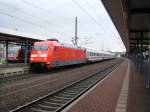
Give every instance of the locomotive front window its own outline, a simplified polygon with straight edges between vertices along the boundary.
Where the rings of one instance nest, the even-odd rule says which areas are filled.
[[[48,45],[34,45],[34,50],[39,51],[44,51],[48,50]]]

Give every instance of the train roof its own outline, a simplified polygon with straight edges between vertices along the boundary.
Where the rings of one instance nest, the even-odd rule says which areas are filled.
[[[61,43],[56,39],[47,39],[47,40],[35,42],[38,44],[43,43],[43,42],[46,43],[51,43],[56,46],[61,46],[65,47],[70,48],[82,49],[85,50],[85,48],[71,44],[65,43]]]
[[[86,47],[86,51],[93,52],[102,53],[107,54],[114,55],[114,53],[108,51],[100,50],[92,48],[90,48]]]
[[[86,49],[80,46],[75,45],[66,43],[61,43],[62,46],[72,48],[84,49],[84,50]]]
[[[104,51],[96,49],[87,47],[86,48],[85,47],[86,51],[93,52],[97,52],[102,53]]]

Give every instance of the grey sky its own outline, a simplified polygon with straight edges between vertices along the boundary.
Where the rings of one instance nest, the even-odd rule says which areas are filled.
[[[23,32],[32,33],[37,35],[41,35],[41,37],[45,37],[45,38],[42,39],[46,39],[46,37],[53,38],[57,38],[58,39],[62,42],[71,43],[72,36],[73,38],[74,36],[74,21],[76,15],[78,18],[78,29],[79,45],[100,49],[102,48],[102,40],[103,42],[103,49],[105,50],[120,51],[124,51],[125,49],[119,35],[110,19],[102,4],[100,0],[4,0],[0,0],[0,27],[5,28],[13,29],[16,30],[16,29]]]

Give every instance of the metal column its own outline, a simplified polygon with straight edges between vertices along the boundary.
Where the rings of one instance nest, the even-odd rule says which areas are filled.
[[[150,85],[150,34],[147,36],[149,36],[148,43],[149,41],[148,54],[148,85],[147,85],[149,89]],[[148,22],[149,28],[149,32],[150,30],[150,13],[149,16],[149,24]]]
[[[150,47],[149,45],[148,56],[148,84],[147,85],[149,89],[150,86]]]
[[[6,55],[5,60],[7,66],[8,64],[8,41],[6,41]]]
[[[25,43],[25,47],[24,56],[24,63],[27,64],[28,62],[28,41],[26,39]]]
[[[139,68],[139,40],[137,40],[137,44],[136,53],[136,63],[137,65],[136,64],[138,70]]]
[[[143,69],[143,58],[144,60],[143,55],[143,32],[141,32],[141,40],[140,53],[140,73],[142,73]]]

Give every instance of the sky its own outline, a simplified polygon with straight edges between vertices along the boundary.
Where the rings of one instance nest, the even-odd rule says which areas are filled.
[[[41,39],[55,38],[64,43],[72,43],[72,39],[74,38],[75,34],[75,17],[79,18],[78,19],[78,45],[80,46],[97,49],[102,49],[108,51],[125,51],[125,48],[120,36],[117,31],[108,14],[100,0],[0,0],[0,28],[5,28],[15,30],[32,34],[35,34],[41,36]]]

